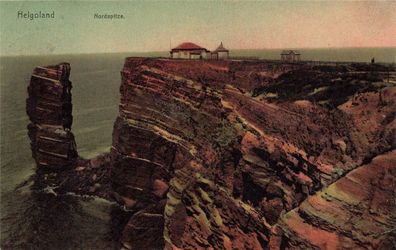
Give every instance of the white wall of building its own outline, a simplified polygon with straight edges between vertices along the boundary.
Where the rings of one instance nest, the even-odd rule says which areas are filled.
[[[171,58],[177,59],[178,57],[179,59],[179,52],[172,52],[171,54]]]
[[[209,55],[210,57],[210,53],[208,53],[205,51],[204,50],[200,51],[200,54],[195,54],[198,51],[191,51],[186,50],[182,51],[176,51],[171,53],[171,58],[176,59],[204,59],[208,58]],[[194,52],[194,54],[190,54],[192,53],[190,52]]]
[[[200,59],[201,57],[201,55],[199,54],[191,54],[190,60],[191,59]]]
[[[224,52],[220,51],[219,53],[218,51],[218,59],[227,59],[228,57],[228,52]]]
[[[179,51],[179,58],[185,59],[189,59],[190,57],[190,52],[188,51]]]

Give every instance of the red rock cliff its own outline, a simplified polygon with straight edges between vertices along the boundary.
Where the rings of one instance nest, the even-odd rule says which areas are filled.
[[[90,160],[77,162],[77,154],[73,135],[70,131],[72,122],[71,85],[69,80],[70,66],[65,64],[35,69],[28,89],[27,112],[31,121],[28,127],[32,145],[33,156],[40,167],[60,167],[73,166],[72,170],[63,172],[58,175],[64,188],[79,193],[100,194],[107,199],[111,194],[127,211],[130,216],[122,227],[121,246],[126,249],[389,249],[395,244],[394,237],[396,225],[395,202],[396,122],[395,118],[396,102],[395,69],[384,82],[384,65],[315,66],[307,64],[283,64],[258,61],[203,61],[133,58],[127,58],[121,74],[119,114],[114,125],[111,153]]]
[[[28,127],[28,132],[31,142],[32,155],[39,167],[57,168],[58,169],[73,165],[77,157],[76,145],[73,134],[70,131],[72,123],[71,82],[69,81],[70,67],[69,63],[63,63],[58,65],[43,67],[37,67],[33,72],[30,83],[28,87],[27,112],[30,120]]]
[[[369,162],[373,156],[389,151],[394,145],[395,123],[388,121],[396,104],[391,100],[395,89],[384,89],[364,95],[371,95],[369,103],[377,113],[360,113],[346,103],[338,108],[329,108],[306,101],[285,101],[269,103],[266,99],[250,96],[252,91],[276,84],[288,83],[282,76],[294,71],[307,76],[316,75],[331,82],[340,77],[341,71],[334,75],[307,65],[285,65],[260,62],[224,61],[186,61],[159,59],[127,58],[122,73],[120,113],[114,126],[112,154],[113,163],[112,177],[114,189],[122,198],[123,202],[133,214],[125,228],[122,242],[127,249],[157,248],[204,249],[210,248],[221,249],[260,249],[269,247],[271,231],[281,218],[301,204],[307,198],[341,178],[351,170]],[[368,121],[377,129],[370,129],[361,123],[362,119]],[[380,98],[388,100],[386,105],[378,105]],[[355,98],[363,98],[361,94]]]

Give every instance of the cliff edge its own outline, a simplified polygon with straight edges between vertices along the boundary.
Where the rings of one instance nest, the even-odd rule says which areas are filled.
[[[114,128],[112,154],[112,178],[114,189],[133,212],[124,232],[123,242],[125,247],[134,249],[156,247],[188,249],[212,248],[219,249],[255,249],[268,248],[272,230],[282,218],[299,206],[310,196],[343,178],[350,171],[370,162],[374,156],[388,152],[394,147],[395,123],[393,116],[395,88],[385,86],[363,90],[359,87],[353,88],[348,97],[341,93],[348,100],[337,108],[318,104],[305,100],[287,100],[271,101],[258,95],[253,97],[250,93],[277,85],[286,84],[289,75],[304,74],[305,78],[316,77],[324,91],[328,91],[327,100],[334,100],[331,90],[323,87],[346,74],[345,84],[364,85],[380,80],[380,75],[358,74],[358,68],[331,71],[306,65],[287,65],[258,62],[223,61],[183,61],[160,59],[128,58],[125,63],[122,75],[120,113]],[[292,238],[274,247],[294,246]],[[357,107],[368,107],[375,112],[362,113]],[[394,153],[387,156],[388,162],[394,162]],[[297,78],[294,85],[307,84]],[[364,125],[364,121],[370,122],[370,126]]]
[[[386,248],[395,243],[396,214],[392,208],[396,202],[392,197],[396,190],[394,175],[396,163],[396,123],[395,118],[396,102],[395,71],[376,65],[348,65],[324,66],[257,61],[212,61],[127,58],[121,73],[119,114],[114,125],[111,152],[94,159],[75,161],[77,155],[73,138],[70,131],[71,121],[70,83],[67,79],[68,71],[50,76],[53,66],[40,75],[35,69],[29,89],[28,113],[32,122],[29,128],[34,156],[39,166],[63,166],[71,163],[71,169],[59,172],[59,176],[67,177],[63,188],[82,194],[96,194],[116,200],[128,215],[121,227],[120,246],[124,249],[331,249]],[[70,136],[62,142],[57,136],[59,129]],[[100,171],[101,179],[93,183],[90,175]],[[66,69],[68,64],[60,64],[55,69]],[[43,140],[40,130],[47,133]]]

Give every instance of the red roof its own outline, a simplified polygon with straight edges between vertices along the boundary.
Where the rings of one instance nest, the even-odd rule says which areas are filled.
[[[195,44],[190,42],[185,42],[178,45],[178,46],[172,49],[173,50],[206,50],[206,49]]]

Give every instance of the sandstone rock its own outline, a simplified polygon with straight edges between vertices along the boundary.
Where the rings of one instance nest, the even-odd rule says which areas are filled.
[[[333,249],[343,249],[347,248],[354,249],[364,248],[369,249],[377,249],[384,242],[390,242],[394,239],[389,230],[395,229],[392,221],[396,216],[395,208],[396,202],[392,197],[396,191],[396,179],[394,174],[396,170],[396,150],[374,158],[371,163],[360,167],[354,170],[322,191],[304,201],[298,209],[293,210],[281,218],[271,237],[271,245],[273,249],[279,249],[281,244],[287,248],[301,247],[301,243],[310,248]],[[388,181],[387,185],[382,184],[384,179]],[[380,221],[386,221],[390,223],[376,223]],[[327,195],[333,199],[326,199]],[[282,236],[282,243],[278,240]]]
[[[124,197],[121,197],[121,198],[123,201],[126,207],[129,209],[133,208],[135,206],[136,202],[135,200]]]
[[[163,237],[157,237],[161,234],[163,226],[163,217],[159,214],[141,213],[133,215],[126,226],[121,240],[123,245],[129,249],[134,249],[138,250],[143,249],[163,249],[164,245]]]
[[[95,158],[90,160],[90,164],[92,168],[97,168],[101,166],[99,165],[103,162],[102,159],[98,158]]]
[[[160,198],[163,198],[165,194],[166,194],[169,188],[169,187],[167,183],[161,180],[156,179],[156,180],[153,181],[153,191],[151,192],[155,193],[153,194]]]
[[[85,170],[85,167],[84,166],[80,166],[76,168],[75,167],[75,171],[81,171]]]
[[[343,140],[339,139],[339,140],[334,141],[334,144],[343,152],[341,153],[346,153],[347,146],[345,142]]]
[[[70,65],[65,63],[53,66],[37,67],[33,72],[28,89],[29,96],[26,102],[26,107],[27,113],[31,122],[28,126],[28,133],[31,143],[32,154],[36,162],[39,167],[60,168],[64,168],[75,163],[77,156],[76,146],[74,136],[70,131],[72,123],[71,84],[68,78],[70,71]]]
[[[89,160],[78,159],[74,137],[70,130],[72,122],[71,84],[68,78],[70,71],[68,64],[35,69],[29,88],[27,111],[31,122],[28,126],[33,156],[40,167],[69,167],[77,177],[69,178],[66,171],[61,171],[57,177],[48,175],[47,180],[64,179],[80,193],[100,195],[111,189],[113,198],[128,211],[120,242],[122,249],[331,249],[385,248],[393,244],[392,234],[395,228],[392,195],[395,191],[394,152],[390,152],[396,144],[394,111],[396,107],[394,87],[383,87],[378,91],[373,91],[370,78],[362,65],[350,65],[346,67],[324,67],[305,64],[287,65],[262,61],[205,61],[134,58],[126,58],[121,77],[119,113],[114,125],[111,152]],[[340,86],[347,90],[334,96]],[[274,95],[258,95],[267,90]],[[317,103],[311,96],[319,98],[323,103]]]
[[[376,120],[374,129],[357,124],[361,119],[374,120],[378,118],[373,112],[357,113],[364,105],[330,108],[303,100],[271,103],[265,98],[253,98],[246,93],[258,91],[265,80],[281,84],[304,78],[317,81],[331,81],[338,86],[332,75],[303,65],[292,67],[272,64],[267,62],[215,61],[184,61],[160,59],[127,58],[122,73],[120,112],[114,126],[112,154],[112,180],[117,192],[127,198],[136,201],[135,212],[131,219],[147,212],[148,207],[155,207],[155,213],[163,214],[163,225],[156,231],[148,227],[135,228],[131,226],[126,228],[124,240],[129,242],[132,249],[140,245],[136,241],[138,234],[161,238],[168,249],[227,249],[232,247],[239,249],[274,249],[285,244],[295,247],[293,240],[286,237],[281,224],[287,214],[293,213],[309,197],[327,186],[361,163],[376,151],[385,152],[391,148],[392,142],[378,139],[376,133],[390,133],[391,125],[380,126]],[[334,247],[337,241],[334,232],[320,233],[308,242],[296,240],[304,247]],[[391,124],[382,115],[389,114],[393,104],[388,104],[381,110],[381,121],[385,124]],[[375,102],[369,98],[355,101],[371,104]],[[331,103],[339,103],[343,98],[327,99]],[[336,198],[325,196],[326,202],[334,202]],[[342,75],[348,73],[337,68],[336,72]],[[356,86],[361,83],[349,76]],[[350,112],[357,115],[351,120]],[[294,223],[301,223],[297,218]],[[305,230],[305,224],[300,229]]]

